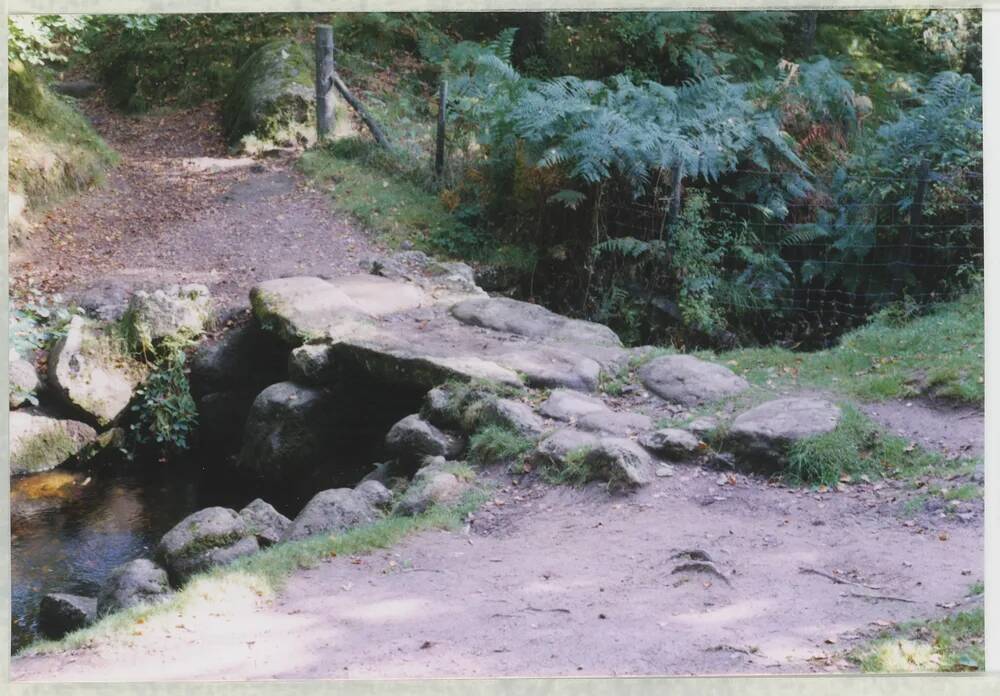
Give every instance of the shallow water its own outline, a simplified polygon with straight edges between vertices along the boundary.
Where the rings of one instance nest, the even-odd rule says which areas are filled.
[[[50,591],[95,596],[103,582],[117,565],[139,557],[152,558],[153,550],[162,535],[190,513],[214,504],[239,510],[256,497],[261,497],[292,518],[318,489],[314,483],[282,491],[243,483],[217,458],[191,458],[181,461],[116,462],[88,471],[73,472],[57,471],[14,479],[11,483],[12,558],[12,647],[15,652],[37,638],[35,614],[41,597]]]

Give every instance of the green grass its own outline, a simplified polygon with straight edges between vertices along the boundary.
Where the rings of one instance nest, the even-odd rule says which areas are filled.
[[[833,486],[845,477],[855,480],[862,476],[913,478],[934,473],[947,466],[942,456],[911,445],[904,439],[887,433],[865,415],[849,404],[840,404],[843,415],[837,427],[831,432],[797,441],[790,447],[785,475],[791,482]]]
[[[545,465],[540,472],[544,480],[552,484],[580,486],[594,479],[595,475],[588,463],[588,456],[591,450],[587,447],[582,447],[568,453],[561,465]]]
[[[418,247],[431,251],[437,250],[439,240],[471,238],[474,232],[455,219],[436,194],[375,162],[376,157],[363,154],[371,148],[362,140],[345,139],[305,152],[298,163],[304,173],[318,183],[329,186],[334,206],[352,216],[375,233],[388,245],[396,247],[408,239]]]
[[[793,386],[826,389],[867,401],[924,396],[981,404],[984,398],[984,304],[982,290],[971,291],[956,301],[941,305],[927,314],[902,324],[887,313],[878,315],[866,326],[844,335],[837,347],[812,353],[798,353],[775,347],[736,350],[719,355],[715,359],[741,374],[754,384],[774,388]]]
[[[984,646],[984,612],[982,606],[970,611],[957,613],[944,619],[927,621],[914,621],[903,624],[893,631],[884,632],[869,645],[855,650],[849,656],[864,672],[969,671],[985,669]]]
[[[340,535],[318,535],[305,540],[283,543],[196,576],[164,603],[142,605],[110,615],[91,626],[69,634],[58,641],[38,641],[24,648],[20,654],[41,654],[59,652],[85,647],[103,639],[125,636],[141,624],[166,614],[182,612],[192,604],[204,600],[213,601],[235,591],[245,590],[261,596],[280,590],[291,575],[298,570],[313,567],[324,559],[336,556],[356,556],[392,546],[408,535],[428,529],[457,527],[488,498],[488,492],[478,487],[468,491],[457,504],[450,506],[434,506],[425,513],[411,517],[386,517],[372,524],[356,528]]]
[[[471,436],[469,446],[469,456],[475,463],[490,464],[501,462],[516,464],[535,446],[534,441],[508,428],[494,424],[487,424]]]

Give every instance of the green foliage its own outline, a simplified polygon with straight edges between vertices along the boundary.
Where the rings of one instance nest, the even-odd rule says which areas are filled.
[[[35,350],[49,350],[66,332],[66,328],[75,312],[74,308],[63,306],[60,295],[55,295],[48,301],[40,291],[34,290],[22,299],[9,298],[9,324],[8,331],[9,345],[20,357],[32,361]]]
[[[133,416],[122,451],[128,457],[133,457],[136,450],[150,446],[163,454],[175,454],[191,447],[190,437],[197,427],[198,414],[185,367],[187,351],[196,345],[195,338],[183,330],[177,334],[153,341],[148,328],[133,307],[129,307],[119,320],[112,325],[111,334],[123,353],[142,360],[152,368],[142,385],[136,391],[130,410]]]
[[[90,51],[88,62],[108,88],[109,97],[118,106],[129,111],[143,112],[168,102],[182,105],[199,103],[206,99],[218,99],[226,94],[235,71],[258,46],[274,38],[294,36],[310,26],[310,18],[301,14],[253,14],[89,15],[83,41]]]
[[[62,63],[68,61],[68,53],[86,50],[78,43],[77,36],[83,29],[85,22],[81,15],[14,15],[7,18],[8,30],[8,57],[10,61],[39,66],[51,63]]]
[[[329,183],[334,205],[355,217],[366,226],[381,235],[385,241],[394,246],[405,240],[414,241],[419,247],[451,255],[473,256],[485,241],[483,237],[449,213],[438,196],[401,175],[396,162],[363,141],[356,139],[343,139],[306,153],[300,160],[300,168],[313,179]]]
[[[198,415],[196,405],[190,391],[190,386],[184,367],[185,360],[183,351],[176,351],[172,356],[160,363],[137,390],[131,410],[136,417],[129,430],[133,444],[139,446],[152,446],[162,451],[176,452],[188,449],[191,443],[189,438],[196,428]]]

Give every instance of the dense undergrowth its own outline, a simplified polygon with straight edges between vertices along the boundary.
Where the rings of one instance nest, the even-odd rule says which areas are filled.
[[[497,287],[565,313],[607,322],[631,343],[669,343],[684,348],[765,344],[824,346],[880,309],[898,302],[926,305],[950,299],[974,285],[982,267],[981,20],[979,11],[892,10],[879,12],[465,13],[338,13],[334,15],[160,15],[89,17],[75,34],[60,28],[55,37],[83,48],[79,63],[104,78],[115,103],[132,110],[225,97],[240,66],[257,47],[278,37],[308,42],[316,22],[334,24],[337,69],[390,136],[392,150],[378,152],[364,138],[317,149],[304,162],[305,170],[332,184],[336,203],[391,240],[492,266]],[[446,168],[439,178],[432,173],[436,94],[442,79],[449,82]]]

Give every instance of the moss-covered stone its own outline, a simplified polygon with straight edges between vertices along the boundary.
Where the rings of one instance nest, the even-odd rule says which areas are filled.
[[[148,368],[124,353],[109,327],[74,315],[68,326],[66,334],[51,351],[49,358],[49,377],[57,391],[67,403],[101,426],[106,426],[115,421],[128,405],[136,388],[148,375]]]
[[[228,96],[223,106],[224,130],[230,145],[237,145],[246,137],[251,137],[258,143],[272,143],[276,145],[310,144],[315,136],[315,102],[314,63],[311,53],[302,45],[289,38],[266,43],[249,57],[234,77]]]
[[[79,455],[98,436],[92,427],[80,422],[53,418],[33,409],[26,409],[10,413],[10,470],[12,475],[35,473],[50,470]]]

